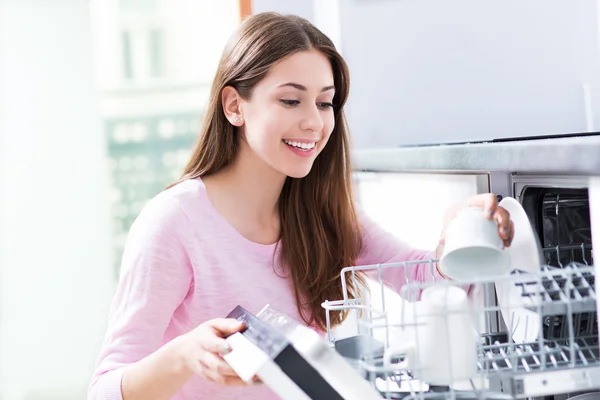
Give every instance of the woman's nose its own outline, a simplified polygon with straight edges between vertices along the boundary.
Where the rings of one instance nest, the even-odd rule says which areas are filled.
[[[301,126],[302,130],[309,130],[315,132],[320,132],[323,130],[324,124],[322,116],[320,111],[317,106],[308,108],[305,113]]]

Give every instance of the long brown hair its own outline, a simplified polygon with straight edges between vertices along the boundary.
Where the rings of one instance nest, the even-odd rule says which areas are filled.
[[[316,159],[308,175],[300,179],[287,178],[279,198],[281,261],[293,282],[298,311],[307,324],[325,328],[325,312],[321,306],[322,301],[338,299],[342,297],[341,268],[354,264],[362,246],[360,230],[352,195],[348,132],[343,110],[349,91],[349,72],[346,64],[329,38],[306,20],[299,17],[269,13],[262,13],[247,18],[225,47],[212,86],[209,103],[200,139],[186,167],[182,180],[211,175],[228,166],[237,155],[240,137],[226,118],[221,103],[222,90],[228,86],[234,87],[243,99],[250,99],[254,86],[265,77],[272,66],[283,58],[300,51],[316,49],[329,58],[333,72],[335,88],[334,104],[335,126],[327,144]],[[339,324],[345,317],[345,313],[332,312],[331,325]],[[348,276],[347,283],[353,297],[356,290]]]

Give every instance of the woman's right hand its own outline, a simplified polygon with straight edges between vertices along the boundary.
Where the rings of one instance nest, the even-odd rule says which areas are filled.
[[[210,381],[226,385],[249,385],[242,380],[222,357],[231,351],[229,344],[224,338],[232,334],[243,330],[245,326],[243,323],[235,319],[227,318],[219,318],[207,321],[201,324],[193,330],[179,337],[180,342],[179,349],[179,353],[183,360],[186,367],[194,373]]]

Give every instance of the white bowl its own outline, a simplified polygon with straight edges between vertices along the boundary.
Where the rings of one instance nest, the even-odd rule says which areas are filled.
[[[455,281],[471,281],[475,279],[490,279],[496,276],[508,273],[510,267],[508,257],[504,250],[504,243],[499,234],[496,221],[487,219],[482,208],[478,207],[469,207],[460,211],[450,223],[446,231],[444,251],[440,259],[439,266],[442,273]]]

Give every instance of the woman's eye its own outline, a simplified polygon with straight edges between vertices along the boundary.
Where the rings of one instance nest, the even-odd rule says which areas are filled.
[[[300,102],[296,100],[287,100],[283,99],[279,101],[287,107],[292,107],[297,106]]]
[[[318,107],[323,109],[327,109],[332,108],[334,107],[332,103],[322,102],[321,103],[317,103]]]

